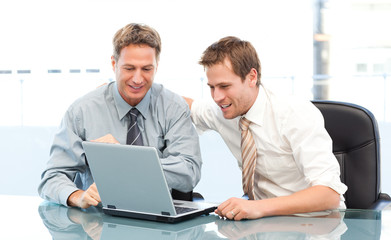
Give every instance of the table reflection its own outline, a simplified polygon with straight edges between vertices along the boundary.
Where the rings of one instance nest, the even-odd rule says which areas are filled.
[[[236,221],[217,221],[218,231],[226,237],[233,240],[238,239],[339,239],[346,232],[347,227],[343,220],[344,213],[337,212],[331,212],[325,216],[310,216],[305,217],[301,216],[288,216],[268,217],[256,220]]]
[[[269,217],[256,220],[252,220],[234,221],[222,219],[213,214],[174,224],[165,223],[109,216],[103,213],[100,208],[89,207],[91,208],[83,210],[76,208],[70,208],[47,202],[43,202],[39,207],[39,213],[45,225],[54,239],[91,239],[98,240],[134,238],[141,239],[340,239],[343,234],[348,231],[349,221],[353,219],[355,224],[360,223],[365,224],[369,221],[378,221],[375,219],[357,219],[357,215],[352,219],[345,219],[352,213],[338,212],[339,211],[330,212],[324,216],[287,216]]]
[[[101,209],[96,208],[92,207],[83,210],[76,208],[68,208],[64,206],[52,203],[45,202],[40,205],[38,210],[41,218],[44,224],[54,239],[92,239],[96,240],[100,239],[100,235],[102,230],[102,213]]]
[[[91,239],[95,240],[120,239],[153,239],[222,239],[212,229],[208,230],[207,225],[213,223],[220,218],[216,215],[202,216],[197,218],[179,223],[173,224],[117,217],[105,215],[100,208],[91,207],[87,209],[69,208],[61,205],[45,202],[39,206],[39,213],[45,225],[54,239]]]

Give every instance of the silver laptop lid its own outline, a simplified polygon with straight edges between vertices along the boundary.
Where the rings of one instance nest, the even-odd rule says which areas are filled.
[[[175,216],[176,214],[169,189],[155,148],[151,147],[114,144],[91,142],[82,142],[93,178],[97,186],[102,202],[104,208],[108,208],[143,213]]]

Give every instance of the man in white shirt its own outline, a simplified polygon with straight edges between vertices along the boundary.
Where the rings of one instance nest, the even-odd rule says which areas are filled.
[[[332,152],[332,140],[325,129],[322,114],[309,102],[302,102],[291,99],[278,97],[261,85],[261,66],[256,52],[252,44],[234,37],[226,37],[213,44],[205,50],[201,58],[200,63],[205,69],[212,97],[216,104],[211,105],[203,102],[185,98],[191,109],[193,123],[201,130],[206,130],[210,129],[219,132],[225,142],[237,160],[239,166],[243,172],[243,189],[250,199],[231,198],[221,204],[216,211],[220,216],[235,220],[260,218],[265,216],[295,214],[341,208],[345,208],[343,195],[348,188],[340,181],[340,167]],[[249,123],[248,131],[238,126],[241,121]]]

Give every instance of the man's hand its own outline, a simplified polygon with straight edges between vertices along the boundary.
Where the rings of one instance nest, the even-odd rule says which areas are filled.
[[[326,186],[316,185],[289,195],[285,196],[259,200],[246,200],[239,198],[231,198],[224,202],[216,209],[215,213],[228,219],[240,220],[243,219],[252,219],[261,218],[266,216],[287,215],[302,213],[317,212],[338,208],[340,200],[340,195],[332,189]]]
[[[185,100],[189,107],[191,109],[193,101],[193,99],[182,96]]]
[[[120,144],[118,140],[114,138],[111,134],[108,134],[104,136],[94,140],[91,141],[94,142],[98,142],[107,143]]]
[[[81,190],[78,190],[74,192],[68,197],[67,204],[70,206],[83,208],[87,208],[91,206],[97,206],[101,201],[95,182],[85,191]]]
[[[219,205],[219,206],[215,211],[215,213],[222,217],[224,217],[228,219],[238,220],[245,219],[255,219],[260,218],[264,216],[264,213],[260,210],[262,205],[261,200],[247,200],[239,198],[231,198],[226,201]]]

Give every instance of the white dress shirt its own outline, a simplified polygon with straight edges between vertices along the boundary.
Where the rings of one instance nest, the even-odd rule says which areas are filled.
[[[257,99],[245,116],[251,123],[249,128],[252,133],[257,149],[257,158],[254,182],[255,199],[263,199],[281,196],[286,196],[309,187],[317,185],[328,186],[341,195],[341,208],[345,208],[343,195],[348,188],[340,181],[340,167],[332,151],[332,141],[324,127],[324,122],[322,114],[311,102],[302,101],[292,98],[277,96],[260,85]],[[219,133],[238,162],[238,166],[242,170],[241,144],[241,132],[238,125],[240,117],[232,119],[225,119],[219,107],[214,103],[207,103],[197,100],[193,102],[191,110],[193,122],[199,130],[214,130]]]

